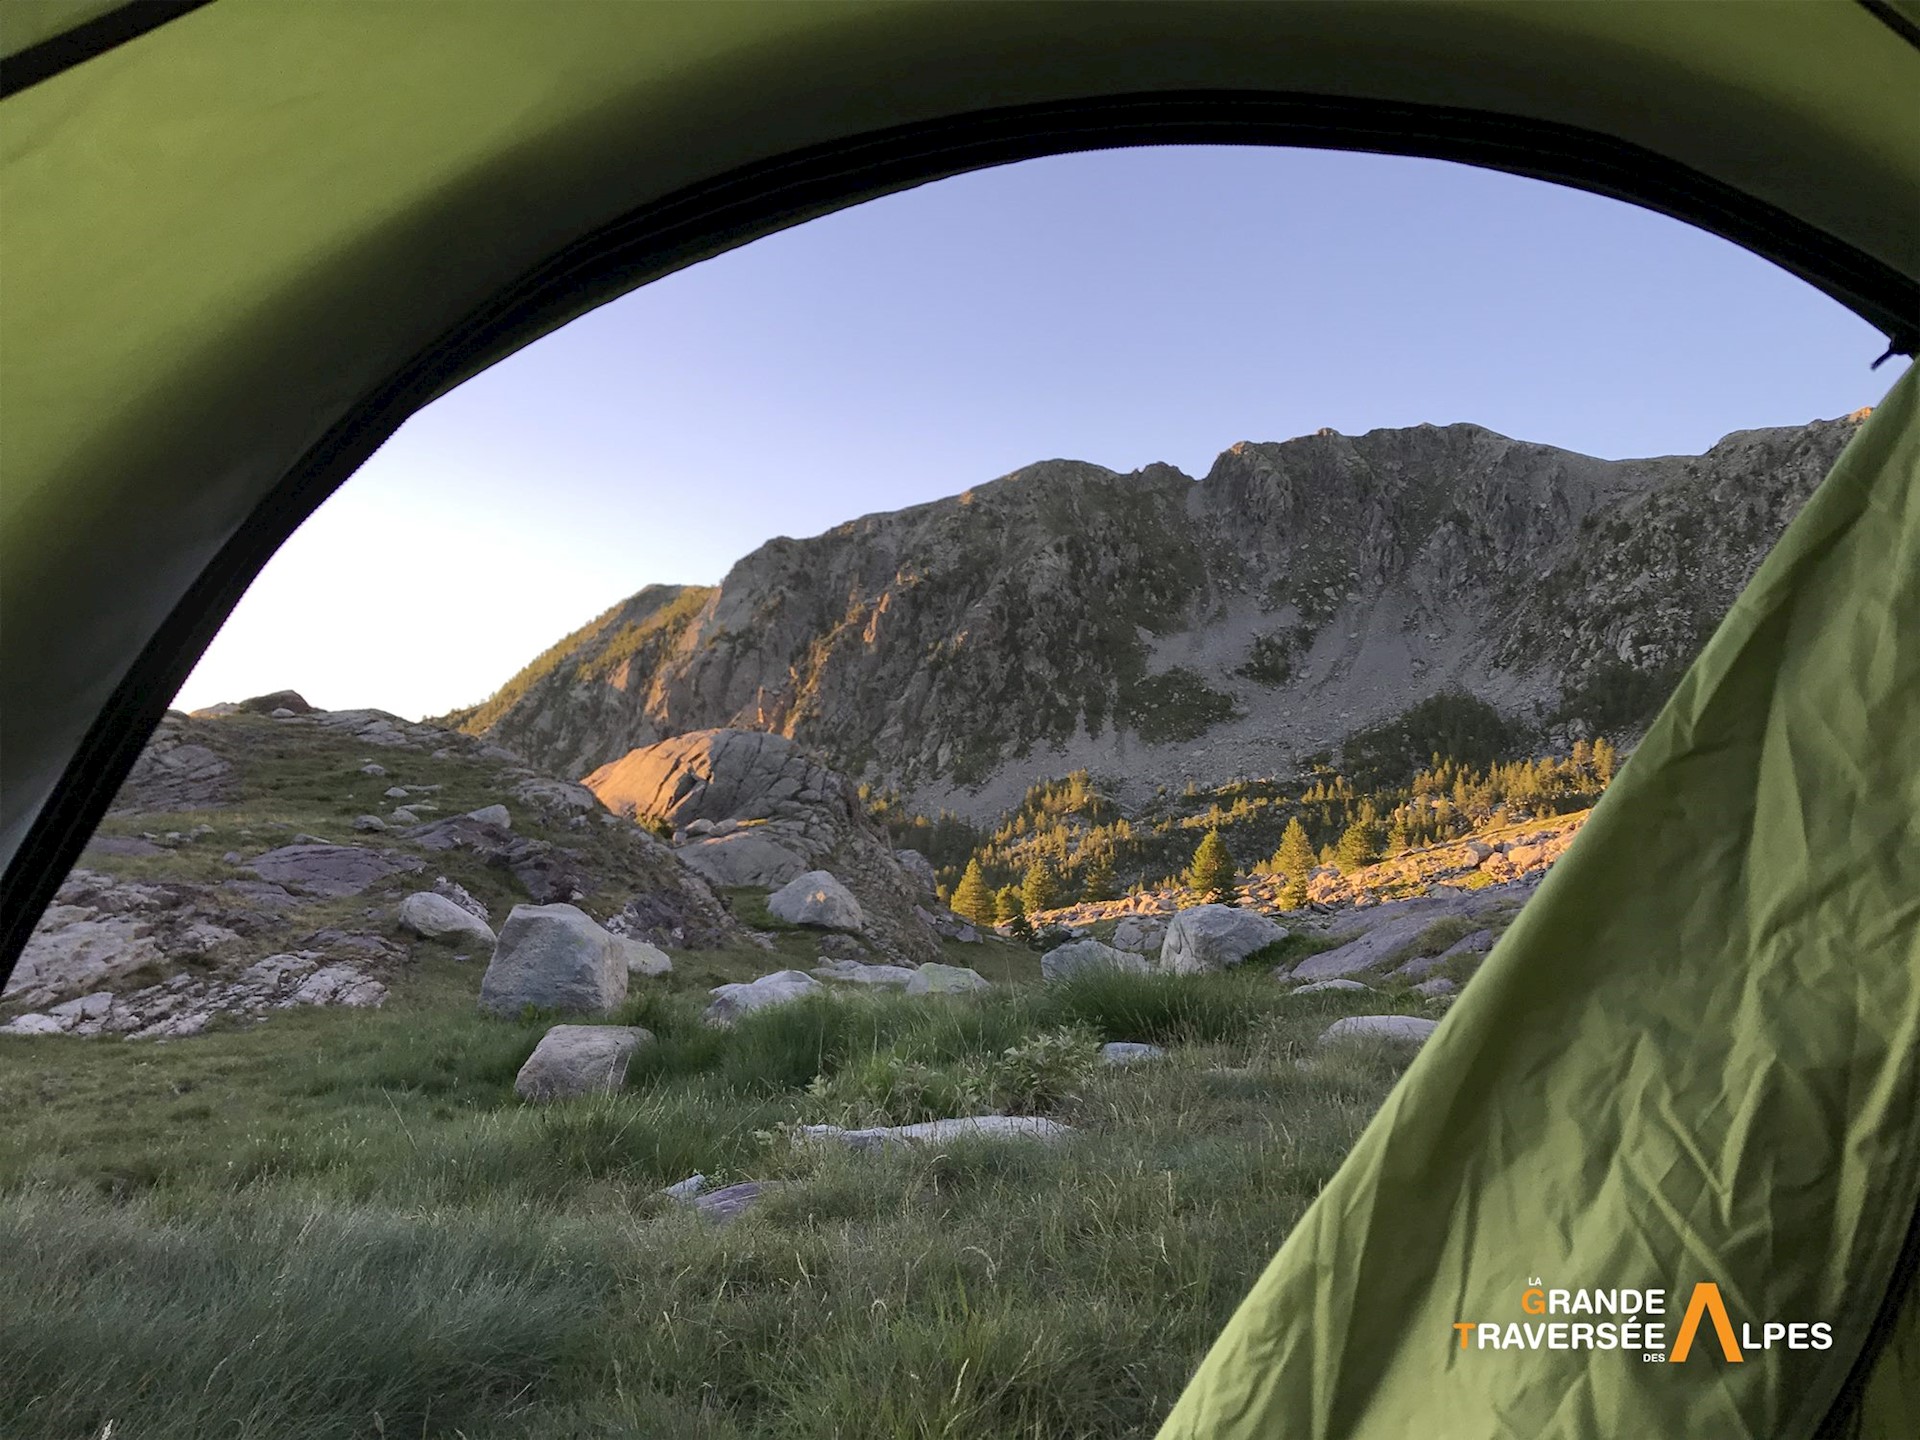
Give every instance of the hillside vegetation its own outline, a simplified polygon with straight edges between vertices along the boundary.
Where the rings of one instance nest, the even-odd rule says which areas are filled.
[[[1287,780],[1247,780],[1161,791],[1129,814],[1104,782],[1084,771],[1032,786],[1015,810],[990,826],[978,826],[950,811],[931,817],[912,812],[897,793],[868,791],[868,803],[897,845],[918,849],[933,862],[945,898],[950,898],[970,863],[977,862],[990,889],[1021,884],[1037,864],[1054,877],[1056,905],[1152,890],[1180,890],[1197,847],[1208,834],[1218,834],[1243,875],[1269,874],[1281,869],[1276,856],[1290,821],[1301,823],[1318,864],[1337,864],[1339,844],[1358,826],[1366,831],[1374,857],[1387,857],[1527,821],[1586,810],[1602,795],[1619,762],[1609,740],[1577,741],[1560,755],[1505,758],[1517,732],[1485,704],[1464,696],[1441,696],[1349,741],[1337,762],[1323,755],[1307,774]]]

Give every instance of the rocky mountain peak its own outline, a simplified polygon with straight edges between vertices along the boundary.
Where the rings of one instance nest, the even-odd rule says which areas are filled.
[[[1161,463],[1124,473],[1072,459],[1039,462],[950,498],[851,520],[814,538],[772,540],[743,558],[716,589],[651,586],[543,654],[485,705],[454,720],[578,776],[634,750],[691,731],[725,728],[771,732],[813,746],[839,768],[937,805],[985,816],[1013,804],[1031,781],[1086,767],[1126,793],[1172,783],[1280,773],[1443,690],[1462,690],[1528,722],[1634,723],[1609,709],[1621,666],[1640,678],[1643,701],[1691,654],[1859,423],[1853,418],[1731,434],[1702,456],[1606,461],[1460,423],[1232,444],[1199,480]]]

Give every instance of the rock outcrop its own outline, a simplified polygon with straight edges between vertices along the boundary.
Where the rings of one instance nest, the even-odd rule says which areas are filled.
[[[935,935],[916,912],[920,888],[867,815],[854,784],[781,736],[738,730],[715,730],[686,735],[632,752],[587,776],[584,783],[610,811],[671,833],[676,857],[717,886],[779,889],[820,871],[858,902],[854,928],[891,959],[914,962],[938,957]],[[803,922],[844,924],[846,920]]]
[[[660,946],[678,949],[745,943],[751,935],[663,840],[604,810],[584,786],[531,769],[519,755],[486,741],[372,710],[321,712],[288,691],[195,715],[167,714],[74,869],[40,920],[0,999],[0,1026],[24,1020],[13,1033],[126,1034],[149,1038],[191,1033],[218,1018],[251,1023],[288,1004],[377,1004],[410,955],[441,954],[410,942],[437,937],[461,959],[485,960],[495,941],[487,907],[562,901],[602,916],[630,974],[652,976],[671,968]],[[403,830],[371,815],[393,798],[404,796],[416,819]]]

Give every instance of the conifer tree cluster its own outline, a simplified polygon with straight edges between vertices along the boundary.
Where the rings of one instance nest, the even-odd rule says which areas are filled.
[[[1602,738],[1573,744],[1569,754],[1478,764],[1436,753],[1409,778],[1365,788],[1324,762],[1301,780],[1241,779],[1210,787],[1167,788],[1129,817],[1085,771],[1032,786],[1015,810],[989,830],[944,812],[935,821],[908,815],[896,795],[866,792],[870,809],[896,844],[926,853],[953,908],[978,923],[1011,923],[998,915],[996,892],[1016,887],[1024,917],[1079,902],[1100,902],[1146,887],[1191,885],[1198,849],[1214,839],[1222,849],[1266,857],[1253,866],[1255,873],[1286,876],[1285,895],[1290,905],[1305,904],[1304,885],[1316,864],[1333,865],[1347,872],[1379,859],[1453,840],[1480,827],[1583,809],[1595,802],[1620,767],[1612,744]],[[1208,888],[1231,893],[1232,883],[1208,880]]]

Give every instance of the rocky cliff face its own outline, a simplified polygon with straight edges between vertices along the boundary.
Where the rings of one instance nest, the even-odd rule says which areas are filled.
[[[1232,446],[1198,482],[1166,465],[1123,475],[1081,462],[1045,461],[948,500],[852,521],[810,540],[775,539],[750,554],[714,590],[651,587],[554,647],[460,724],[576,776],[662,738],[723,726],[798,738],[849,772],[979,816],[1005,809],[1032,780],[1088,767],[1121,789],[1277,773],[1442,689],[1463,689],[1519,717],[1545,720],[1626,673],[1659,680],[1690,657],[1856,428],[1855,417],[1731,435],[1703,456],[1607,462],[1457,424]]]

